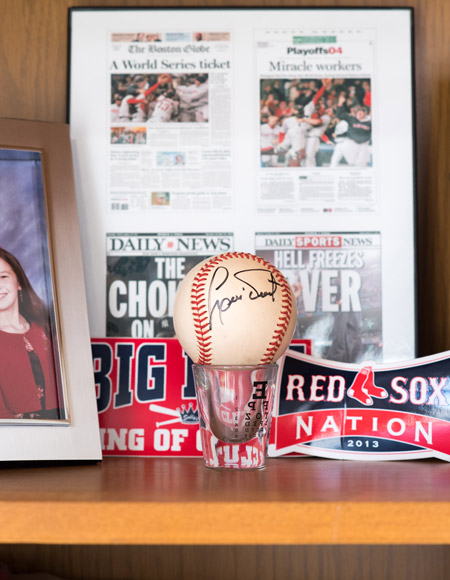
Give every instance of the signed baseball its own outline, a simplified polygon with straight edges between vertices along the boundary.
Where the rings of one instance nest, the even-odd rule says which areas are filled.
[[[185,351],[196,364],[211,365],[253,365],[268,364],[277,360],[289,346],[295,328],[296,318],[296,308],[294,296],[287,280],[273,265],[261,258],[251,254],[234,252],[211,257],[194,267],[185,277],[178,288],[174,306],[174,324],[177,337]]]

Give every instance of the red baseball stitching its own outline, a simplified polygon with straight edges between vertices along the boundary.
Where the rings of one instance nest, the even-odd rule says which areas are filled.
[[[288,328],[292,311],[292,296],[288,282],[274,266],[268,262],[260,258],[265,265],[270,270],[281,287],[282,297],[281,304],[281,309],[278,321],[271,340],[266,350],[261,359],[260,364],[267,364],[271,363],[284,338],[286,332]]]
[[[209,274],[216,264],[220,263],[221,259],[226,259],[226,254],[209,260],[199,271],[194,278],[191,289],[191,305],[194,323],[194,328],[196,336],[198,349],[198,355],[197,364],[211,364],[212,356],[212,342],[211,331],[209,322],[205,289],[207,280]]]
[[[280,346],[288,327],[292,310],[292,297],[289,285],[286,280],[274,266],[265,260],[255,255],[241,252],[231,252],[213,257],[201,268],[194,278],[191,289],[191,305],[198,348],[198,357],[197,364],[211,364],[212,358],[212,339],[208,313],[205,289],[209,274],[215,266],[226,260],[236,257],[250,259],[268,268],[280,285],[282,294],[282,305],[277,324],[268,346],[260,360],[260,364],[269,364]]]

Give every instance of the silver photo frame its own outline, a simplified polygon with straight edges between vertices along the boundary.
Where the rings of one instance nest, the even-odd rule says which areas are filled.
[[[0,217],[0,353],[0,461],[101,459],[95,392],[86,309],[69,134],[67,125],[61,124],[6,120],[0,120],[0,202],[2,209]]]

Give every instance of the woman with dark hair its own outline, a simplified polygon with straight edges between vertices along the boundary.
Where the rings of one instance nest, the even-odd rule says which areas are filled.
[[[0,419],[57,419],[61,418],[53,351],[50,330],[50,318],[46,306],[33,289],[19,261],[9,252],[0,247]]]

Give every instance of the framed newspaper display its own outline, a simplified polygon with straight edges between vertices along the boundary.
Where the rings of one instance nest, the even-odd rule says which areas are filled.
[[[68,125],[1,119],[0,124],[0,199],[2,210],[0,217],[0,421],[0,461],[97,460],[102,458],[90,349],[90,344],[76,206]]]
[[[413,9],[207,8],[75,8],[70,11],[70,121],[81,228],[90,328],[92,338],[160,339],[173,337],[172,308],[177,285],[192,266],[211,255],[233,250],[262,254],[287,276],[296,293],[298,310],[296,339],[309,341],[314,356],[352,363],[365,359],[383,362],[410,359],[416,355],[415,226],[413,88]]]

